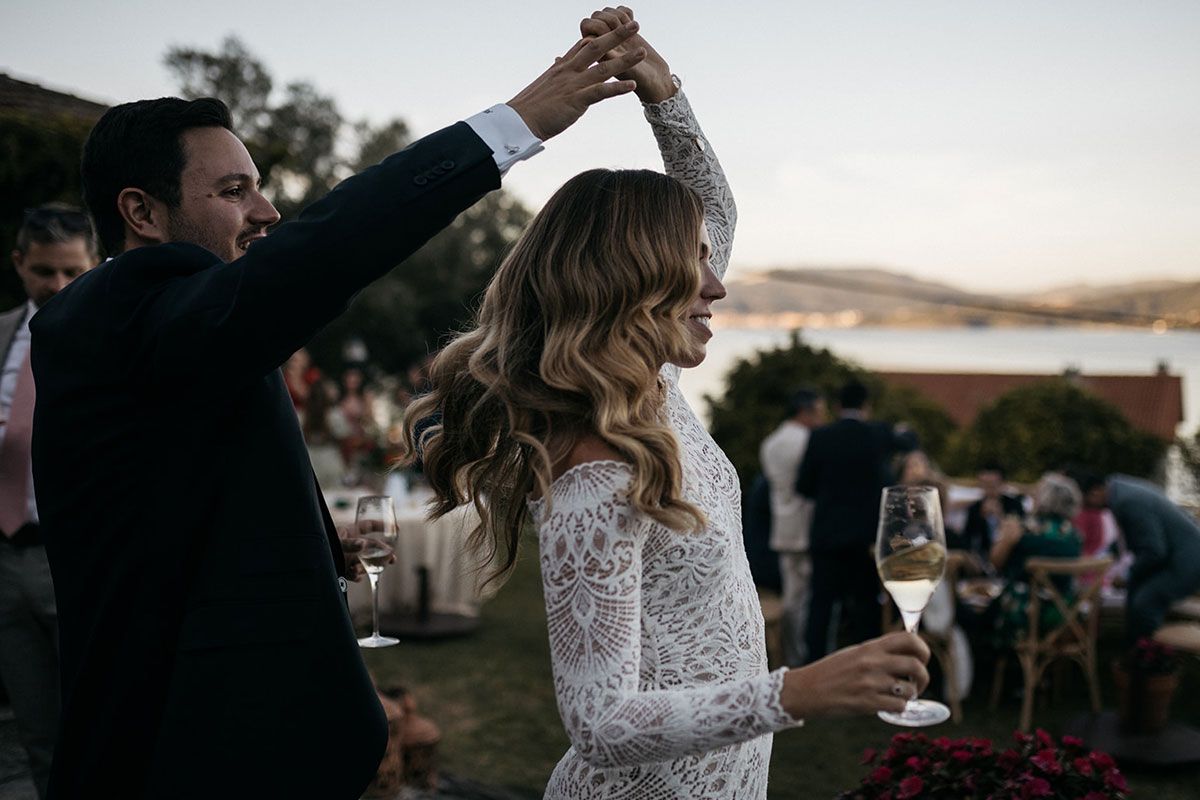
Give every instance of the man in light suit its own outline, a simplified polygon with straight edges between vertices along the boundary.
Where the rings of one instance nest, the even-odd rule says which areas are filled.
[[[637,29],[635,23],[589,42],[580,42],[512,100],[437,132],[345,182],[267,237],[279,215],[260,191],[257,169],[230,127],[228,110],[219,101],[167,98],[117,106],[105,114],[89,137],[83,157],[84,192],[103,243],[115,257],[62,292],[33,319],[33,368],[38,387],[33,464],[58,603],[63,677],[63,722],[49,789],[53,800],[116,798],[358,798],[375,773],[386,743],[386,722],[357,646],[345,602],[344,557],[315,479],[279,366],[348,305],[356,292],[403,260],[478,198],[499,187],[502,172],[573,123],[592,103],[634,89],[630,81],[606,81],[644,58],[641,50],[596,63]]]
[[[80,209],[61,204],[49,204],[27,211],[16,238],[12,260],[28,301],[0,315],[0,350],[3,354],[3,372],[0,378],[0,654],[0,677],[7,688],[39,796],[45,798],[59,711],[57,620],[50,570],[40,533],[30,462],[30,436],[33,418],[34,387],[29,367],[29,318],[54,295],[98,262],[97,244],[90,220]]]
[[[770,547],[778,554],[782,584],[783,628],[783,657],[786,665],[799,667],[806,663],[805,632],[808,617],[812,564],[809,549],[809,539],[813,508],[812,501],[797,492],[795,484],[811,432],[824,421],[825,403],[819,393],[810,387],[796,390],[790,401],[788,417],[760,445],[760,465],[770,487],[771,523]]]

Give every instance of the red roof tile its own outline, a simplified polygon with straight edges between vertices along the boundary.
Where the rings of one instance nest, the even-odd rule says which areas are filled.
[[[1178,376],[1161,372],[1151,375],[1072,375],[1068,378],[1082,388],[1106,400],[1118,408],[1135,428],[1167,440],[1175,439],[1177,425],[1183,420],[1182,379]],[[971,425],[981,409],[1008,391],[1056,377],[1043,374],[918,373],[884,372],[879,374],[887,382],[910,387],[941,405],[959,426]]]

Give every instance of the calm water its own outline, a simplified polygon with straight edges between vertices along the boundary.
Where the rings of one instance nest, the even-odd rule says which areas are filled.
[[[1200,332],[1170,332],[1162,334],[1124,330],[1054,328],[980,329],[900,329],[859,327],[840,329],[816,329],[802,332],[802,338],[812,345],[829,348],[835,355],[875,370],[954,371],[1061,374],[1069,366],[1086,373],[1107,374],[1151,374],[1161,360],[1166,362],[1171,373],[1183,376],[1184,420],[1177,433],[1190,436],[1200,424]],[[785,330],[716,329],[704,364],[683,373],[681,388],[698,413],[705,416],[708,407],[701,401],[704,394],[722,395],[726,373],[737,359],[786,342],[790,334]]]

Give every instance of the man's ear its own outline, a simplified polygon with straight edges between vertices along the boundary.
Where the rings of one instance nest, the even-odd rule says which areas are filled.
[[[18,271],[22,268],[23,258],[21,251],[15,248],[11,253],[11,259],[14,266]]]
[[[126,188],[119,193],[117,200],[117,207],[125,223],[127,244],[156,244],[168,241],[167,226],[167,210],[164,204],[143,190],[136,188]]]

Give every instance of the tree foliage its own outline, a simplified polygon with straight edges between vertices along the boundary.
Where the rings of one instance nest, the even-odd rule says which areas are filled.
[[[264,191],[287,220],[331,189],[341,179],[378,162],[411,142],[407,125],[398,118],[376,126],[366,121],[347,124],[333,99],[320,93],[310,82],[291,82],[279,93],[269,72],[238,39],[230,36],[216,53],[188,48],[173,48],[164,59],[169,69],[178,77],[184,97],[215,96],[229,104],[237,129],[264,178]],[[495,192],[483,199],[399,267],[363,291],[345,314],[329,325],[310,345],[315,362],[327,371],[341,371],[345,342],[356,339],[366,344],[371,365],[387,372],[401,372],[433,350],[447,334],[468,324],[476,301],[505,251],[529,220],[531,214],[508,194]]]
[[[0,251],[6,261],[14,246],[17,231],[22,223],[24,210],[47,202],[59,201],[82,205],[79,165],[82,146],[92,123],[72,117],[33,118],[22,114],[0,113],[0,187]],[[13,269],[0,270],[0,309],[10,308],[24,301],[25,293]]]
[[[923,447],[936,462],[941,459],[955,429],[953,421],[940,406],[908,388],[888,386],[877,376],[832,354],[829,350],[815,348],[803,342],[799,334],[794,332],[788,344],[759,352],[738,361],[727,376],[725,394],[718,398],[706,397],[711,416],[711,434],[733,462],[745,489],[760,469],[758,452],[761,442],[786,416],[789,397],[802,385],[812,386],[832,402],[842,385],[853,377],[869,387],[875,417],[893,423],[904,422],[917,431]]]
[[[970,474],[991,460],[1006,465],[1012,479],[1033,482],[1045,471],[1077,464],[1100,473],[1121,472],[1138,476],[1151,476],[1158,467],[1166,451],[1167,443],[1132,426],[1115,406],[1062,378],[1051,378],[1046,381],[1013,390],[1003,395],[981,411],[972,425],[962,433],[949,455],[948,467],[958,474]]]

